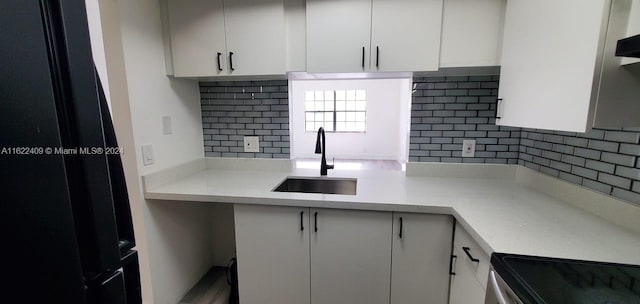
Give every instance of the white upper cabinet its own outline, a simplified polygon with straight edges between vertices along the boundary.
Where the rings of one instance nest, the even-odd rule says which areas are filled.
[[[640,127],[640,104],[637,99],[640,94],[640,72],[624,65],[623,58],[615,56],[617,41],[628,36],[628,26],[633,26],[637,11],[633,11],[633,0],[593,1],[569,0],[552,0],[534,1],[514,0],[508,2],[505,17],[501,70],[497,124],[501,125],[578,132],[585,132],[594,127]]]
[[[307,71],[312,73],[327,72],[335,73],[344,72],[370,72],[385,71],[389,72],[408,71],[430,71],[438,69],[439,59],[443,0],[348,0],[342,1],[308,0],[306,9],[307,31]]]
[[[500,57],[504,20],[504,14],[506,6],[506,0],[445,0],[442,21],[442,34],[440,58],[440,67],[500,66]]]
[[[528,1],[524,0],[512,0],[507,2],[501,63],[501,76],[499,94],[501,101],[498,106],[498,125],[583,132],[591,128],[599,76],[600,60],[604,46],[604,38],[611,1],[553,0]]]
[[[284,74],[286,70],[286,54],[284,4],[282,0],[168,0],[168,15],[174,75],[178,77],[202,77],[232,75],[265,75]]]
[[[226,74],[226,63],[225,24],[222,0],[168,0],[168,14],[174,77],[183,77],[214,76]],[[220,66],[218,66],[218,56],[220,60]]]
[[[227,48],[229,55],[229,75],[261,75],[282,74],[286,73],[286,52],[284,7],[283,0],[224,0],[225,25]],[[231,69],[231,59],[233,64],[233,69]]]
[[[371,27],[371,0],[344,0],[338,1],[316,0],[307,0],[306,8],[307,32],[307,71],[312,73],[327,72],[362,72],[369,68],[370,39]]]
[[[370,71],[434,71],[438,69],[440,52],[443,0],[373,0],[372,4],[371,29],[371,54]]]

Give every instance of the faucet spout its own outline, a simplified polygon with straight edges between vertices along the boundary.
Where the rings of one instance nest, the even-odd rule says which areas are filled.
[[[323,127],[320,127],[317,134],[317,137],[315,153],[318,154],[322,154],[320,172],[321,176],[326,176],[327,174],[328,169],[333,169],[335,165],[328,165],[326,162],[326,143],[325,132]]]

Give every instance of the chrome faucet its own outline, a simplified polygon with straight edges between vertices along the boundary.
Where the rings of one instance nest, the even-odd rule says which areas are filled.
[[[317,138],[316,145],[315,154],[322,154],[320,172],[321,176],[326,176],[327,174],[327,170],[329,169],[333,169],[335,165],[328,165],[326,161],[326,145],[325,132],[323,127],[320,127],[317,134]],[[322,145],[321,143],[322,140]]]

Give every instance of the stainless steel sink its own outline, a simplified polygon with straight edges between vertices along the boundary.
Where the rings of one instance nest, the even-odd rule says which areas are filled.
[[[290,192],[309,193],[332,194],[356,195],[357,185],[357,179],[337,178],[323,178],[301,177],[288,177],[276,187],[273,191],[278,192]]]

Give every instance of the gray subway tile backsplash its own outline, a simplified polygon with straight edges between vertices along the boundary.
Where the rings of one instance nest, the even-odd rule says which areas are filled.
[[[561,171],[557,177],[609,195],[635,203],[640,205],[640,186],[635,187],[635,183],[640,183],[640,170],[634,167],[640,162],[640,158],[636,152],[640,152],[640,131],[625,129],[594,129],[586,133],[570,133],[555,131],[543,130],[523,129],[521,143],[520,164],[530,168],[534,165],[540,166],[538,170],[550,175],[543,165],[533,162],[533,158],[539,151],[532,151],[528,147],[552,138],[556,141],[560,141],[556,136],[562,136],[564,145],[554,144],[550,150],[563,155],[560,161],[555,160],[555,155],[545,154],[546,149],[542,148],[543,153],[542,157],[551,159],[550,168]]]
[[[417,133],[412,132],[410,138],[410,161],[473,163],[493,163],[516,164],[518,160],[519,140],[519,133],[512,133],[513,128],[500,127],[495,125],[495,106],[498,83],[498,76],[483,76],[423,77],[414,77],[412,107],[412,118],[421,118],[411,120],[411,131],[421,131]],[[474,158],[461,158],[462,139],[476,139],[476,151]]]
[[[416,132],[411,132],[410,161],[440,162],[487,163],[513,163],[619,198],[640,204],[640,128],[608,129],[595,129],[586,133],[582,133],[501,127],[495,125],[495,106],[499,76],[473,76],[471,77],[427,77],[414,79],[413,108],[418,119],[412,119],[411,130]],[[474,158],[449,157],[444,156],[458,151],[443,148],[444,144],[459,143],[464,139],[476,139],[476,152]],[[451,129],[446,123],[453,124],[453,130],[463,133],[446,133],[445,129]],[[454,122],[448,119],[459,118],[465,119]]]
[[[586,133],[582,133],[516,128],[495,125],[496,101],[499,75],[481,76],[431,77],[414,77],[414,87],[412,101],[409,161],[426,162],[480,163],[516,164],[640,205],[640,128],[608,129],[594,129]],[[200,83],[205,155],[210,157],[289,158],[290,145],[289,140],[288,85],[286,80],[270,81],[228,81]],[[260,153],[243,153],[243,136],[260,136]],[[476,139],[475,158],[461,158],[462,141],[466,139]]]
[[[210,157],[278,158],[289,158],[289,137],[288,84],[287,80],[273,80],[271,81],[234,81],[200,82],[201,102],[203,123],[204,145],[205,156]],[[258,136],[260,143],[260,153],[244,153],[244,136]]]

